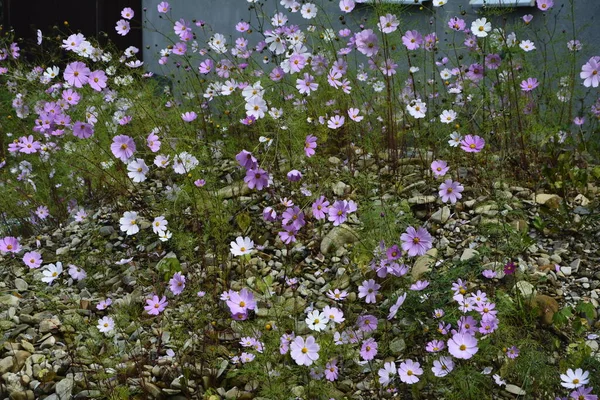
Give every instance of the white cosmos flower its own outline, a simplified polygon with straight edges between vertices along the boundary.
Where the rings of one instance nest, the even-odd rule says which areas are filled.
[[[106,334],[110,332],[114,329],[114,319],[108,316],[106,316],[99,320],[98,319],[98,323],[97,327],[100,332]]]
[[[456,118],[457,117],[457,113],[453,110],[444,110],[440,116],[440,121],[445,124],[449,124],[453,122]]]
[[[49,264],[45,266],[45,268],[42,273],[43,273],[44,277],[43,276],[42,281],[47,283],[51,285],[53,281],[58,278],[59,275],[63,272],[62,263],[60,262],[56,262],[56,266],[55,264]]]
[[[126,211],[120,221],[120,230],[127,233],[125,235],[133,235],[139,232],[139,226],[137,222],[137,212],[131,211]]]
[[[488,23],[486,18],[479,18],[472,22],[471,29],[472,34],[478,37],[484,37],[488,36],[488,32],[490,32],[492,28],[491,24],[489,21]]]
[[[133,181],[137,183],[142,182],[146,180],[146,174],[148,173],[149,169],[145,163],[143,159],[138,158],[134,161],[130,162],[127,167],[128,171],[128,175]]]
[[[168,221],[166,220],[164,216],[160,216],[155,218],[152,224],[153,232],[160,235],[162,233],[167,230]]]
[[[459,133],[455,131],[450,135],[450,139],[448,142],[451,147],[458,147],[463,138],[462,137]]]
[[[580,367],[574,371],[572,369],[568,369],[565,374],[561,374],[560,377],[562,381],[560,386],[570,389],[574,389],[587,384],[589,381],[589,371],[583,371]]]
[[[241,256],[250,253],[254,247],[254,242],[248,237],[244,237],[238,236],[235,241],[230,242],[231,249],[231,253],[235,256]]]
[[[320,331],[324,330],[328,322],[329,321],[327,317],[324,313],[317,310],[313,310],[313,311],[309,313],[305,320],[306,323],[309,329],[316,331]]]

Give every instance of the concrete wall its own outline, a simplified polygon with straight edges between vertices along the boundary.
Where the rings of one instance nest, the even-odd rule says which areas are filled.
[[[532,14],[534,17],[527,32],[519,35],[519,39],[531,39],[537,44],[549,37],[548,27],[554,30],[554,39],[561,43],[559,48],[566,50],[566,42],[573,38],[571,11],[571,1],[573,1],[575,25],[578,32],[577,37],[584,45],[583,49],[578,55],[578,61],[584,63],[589,57],[600,54],[600,31],[598,18],[600,18],[600,0],[555,0],[555,6],[550,12],[544,13],[534,7],[520,7],[507,14],[507,9],[497,9],[498,16],[493,17],[493,27],[503,26],[505,20],[511,23],[526,14]],[[229,43],[239,35],[235,30],[235,24],[241,20],[249,20],[251,13],[249,9],[250,4],[245,0],[171,0],[173,18],[179,18],[204,20],[214,31],[226,34]],[[469,23],[478,17],[481,7],[469,6],[469,0],[449,0],[446,5],[433,11],[421,10],[419,6],[409,6],[387,5],[395,8],[390,11],[402,19],[401,29],[418,29],[425,33],[433,31],[431,20],[438,26],[438,33],[443,32],[449,17],[460,16]],[[154,29],[169,34],[173,40],[172,24],[160,18],[156,7],[160,0],[143,0],[143,7],[147,9],[145,14],[148,28],[144,30],[143,37],[146,68],[157,73],[164,72],[163,68],[156,64],[156,52],[168,43],[164,36],[151,30]],[[332,22],[332,27],[337,30],[342,27],[338,16],[345,15],[348,28],[355,28],[362,17],[373,17],[372,6],[365,4],[357,5],[357,9],[350,14],[344,14],[339,9],[338,0],[310,0],[322,8],[321,13],[326,12]],[[262,0],[269,15],[273,15],[277,10],[284,11],[277,0]],[[301,18],[299,13],[293,14],[286,12],[291,22],[306,25],[307,21]],[[441,34],[439,47],[443,50],[445,35]],[[425,2],[427,8],[431,9],[430,2]],[[250,45],[257,44],[255,39]],[[193,31],[200,31],[195,26]],[[539,38],[534,37],[536,31]]]

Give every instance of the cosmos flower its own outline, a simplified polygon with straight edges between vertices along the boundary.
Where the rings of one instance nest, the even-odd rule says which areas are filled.
[[[320,347],[313,336],[309,336],[305,339],[299,336],[290,343],[291,356],[294,361],[299,365],[304,365],[308,366],[313,364],[319,357],[319,353]]]
[[[146,300],[146,306],[144,306],[145,311],[150,315],[158,315],[167,308],[168,302],[165,296],[161,298],[154,294],[151,298]]]
[[[402,249],[408,253],[408,256],[413,257],[418,255],[421,256],[425,254],[432,246],[432,237],[425,228],[420,227],[417,229],[411,226],[407,228],[406,232],[401,235]]]
[[[254,247],[254,242],[248,237],[244,237],[238,236],[235,241],[230,242],[231,252],[234,256],[242,256],[246,254],[250,254]]]

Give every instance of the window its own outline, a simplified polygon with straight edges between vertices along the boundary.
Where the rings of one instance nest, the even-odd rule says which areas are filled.
[[[500,7],[509,7],[530,6],[534,6],[536,0],[470,0],[470,5],[477,6]]]
[[[420,5],[426,0],[369,0],[366,2],[371,3],[380,3],[378,2],[385,3],[403,4],[406,5]]]

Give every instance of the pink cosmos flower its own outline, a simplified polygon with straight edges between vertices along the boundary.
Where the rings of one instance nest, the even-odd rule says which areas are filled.
[[[402,36],[402,40],[403,44],[407,47],[408,50],[414,50],[419,48],[423,42],[423,38],[421,34],[417,31],[415,30],[409,30]]]
[[[357,318],[356,324],[361,332],[371,332],[376,330],[378,325],[378,321],[376,317],[372,315],[366,314],[368,315],[362,315]]]
[[[71,264],[69,264],[69,268],[68,272],[72,279],[76,281],[79,281],[84,279],[87,277],[87,273],[81,268],[75,265]]]
[[[132,138],[126,135],[119,135],[114,137],[111,146],[111,150],[114,156],[124,162],[126,162],[134,153],[136,149],[136,146]]]
[[[344,125],[345,120],[344,116],[335,115],[329,119],[327,124],[330,129],[337,129]]]
[[[452,356],[456,358],[465,359],[469,359],[478,352],[477,339],[471,335],[464,333],[455,333],[452,338],[448,339],[448,350]]]
[[[73,126],[72,130],[74,136],[79,138],[82,139],[86,139],[90,137],[94,134],[94,130],[92,125],[90,124],[79,121],[77,121]]]
[[[387,319],[389,320],[393,319],[396,315],[399,309],[402,305],[406,299],[407,295],[405,292],[403,295],[399,296],[394,305],[391,306],[389,312]]]
[[[191,111],[192,112],[186,112],[181,114],[181,116],[182,120],[186,122],[190,122],[194,121],[197,117],[197,115],[195,112]]]
[[[384,16],[380,16],[379,19],[378,28],[379,28],[381,32],[388,34],[393,32],[396,31],[398,26],[399,26],[399,22],[396,16],[391,14],[387,14]]]
[[[106,88],[108,78],[103,70],[98,70],[94,71],[90,74],[88,79],[88,83],[93,90],[97,91],[102,91],[102,89]]]
[[[553,7],[554,3],[553,0],[537,0],[536,3],[538,8],[543,11],[546,11]]]
[[[65,80],[68,84],[77,88],[81,88],[85,84],[88,82],[88,78],[90,74],[90,69],[82,62],[77,61],[75,62],[69,63],[65,69],[63,76]]]
[[[330,381],[335,381],[338,377],[339,370],[337,364],[337,360],[333,360],[329,361],[326,365],[324,370],[325,376],[326,379]]]
[[[153,152],[156,152],[160,150],[161,143],[158,136],[154,133],[150,133],[147,138],[147,145],[149,149]]]
[[[104,310],[109,307],[112,303],[112,299],[110,298],[106,298],[108,299],[102,300],[97,304],[96,309],[100,310]]]
[[[146,312],[150,315],[157,315],[164,311],[168,303],[165,296],[163,296],[160,299],[157,295],[153,295],[152,299],[147,299],[146,302],[147,305],[144,308]]]
[[[29,137],[25,136],[21,137],[19,145],[20,147],[19,151],[22,153],[28,154],[32,154],[37,152],[41,147],[41,145],[39,141],[34,140],[33,134],[28,136]]]
[[[593,395],[592,392],[593,388],[589,387],[581,386],[574,391],[570,393],[570,398],[574,400],[598,400],[598,396],[597,395]]]
[[[314,91],[318,89],[319,84],[315,82],[314,76],[304,72],[303,79],[296,79],[296,87],[301,94],[305,94],[310,95]]]
[[[442,160],[434,160],[431,165],[431,169],[436,176],[444,176],[450,168],[447,166],[447,162]]]
[[[318,351],[320,350],[320,347],[313,336],[308,336],[306,340],[298,335],[290,344],[291,356],[294,361],[299,365],[304,365],[308,366],[313,364],[319,357]]]
[[[257,160],[252,154],[252,153],[245,150],[242,150],[241,152],[236,155],[236,160],[240,165],[241,166],[246,169],[253,169],[257,168],[258,164]]]
[[[130,30],[130,25],[129,21],[122,19],[118,21],[115,27],[115,29],[119,35],[124,36],[128,34]]]
[[[402,245],[402,249],[408,253],[408,256],[413,257],[418,255],[421,256],[425,254],[432,246],[432,236],[428,233],[426,229],[421,227],[415,230],[416,229],[411,226],[407,228],[406,232],[401,235]]]
[[[261,190],[264,188],[269,187],[269,177],[268,173],[264,170],[260,168],[252,169],[247,170],[244,180],[247,184],[250,189],[254,189]]]
[[[416,291],[420,291],[423,290],[429,286],[429,281],[423,281],[419,280],[410,286],[410,290]]]
[[[365,298],[365,303],[376,303],[376,296],[381,286],[372,279],[366,280],[358,287],[359,292],[358,297],[361,298]]]
[[[77,92],[71,89],[67,89],[62,92],[62,98],[70,105],[77,105],[81,97],[80,96]]]
[[[157,5],[158,12],[161,13],[166,13],[170,11],[170,6],[168,2],[164,1]]]
[[[0,241],[0,252],[7,253],[18,253],[21,249],[20,244],[17,238],[9,236],[10,237],[5,237],[1,240]]]
[[[523,80],[520,85],[522,91],[527,92],[534,90],[539,84],[536,78],[531,78],[531,77],[526,80]]]
[[[462,31],[466,28],[466,24],[464,20],[457,17],[454,17],[449,20],[448,24],[449,28],[455,31]]]
[[[485,140],[479,136],[475,135],[466,135],[464,139],[461,142],[461,149],[467,152],[480,152],[485,145]]]
[[[432,371],[436,377],[443,377],[449,374],[454,368],[455,364],[453,360],[449,357],[443,356],[439,360],[435,360],[433,363]]]
[[[182,293],[185,287],[185,284],[186,280],[185,276],[180,273],[182,272],[176,272],[173,277],[169,280],[170,290],[174,293],[172,294],[178,295]]]
[[[227,304],[232,314],[236,314],[240,313],[247,314],[249,310],[254,310],[256,307],[256,302],[253,293],[244,287],[239,293],[234,291],[230,291],[229,295],[229,299],[227,300]]]
[[[372,338],[369,338],[364,341],[361,347],[360,354],[361,358],[366,361],[368,361],[374,359],[374,358],[377,353],[378,345],[376,341]]]
[[[533,19],[533,15],[529,14],[525,15],[522,18],[525,23],[525,24],[529,24],[532,20]]]
[[[36,269],[40,267],[43,261],[40,253],[34,251],[32,252],[26,252],[23,257],[23,260],[26,265],[31,269]]]
[[[408,384],[413,384],[418,382],[419,380],[418,376],[423,374],[423,371],[418,362],[414,362],[408,358],[407,360],[401,363],[398,369],[398,374],[401,381]]]
[[[583,66],[580,74],[580,78],[584,80],[583,85],[586,87],[598,87],[600,83],[600,56],[595,56],[590,58],[588,62]]]
[[[129,7],[125,7],[121,12],[122,19],[123,18],[130,20],[133,18],[134,14],[134,10]]]
[[[375,35],[372,29],[367,29],[355,34],[354,39],[355,45],[358,51],[368,57],[372,57],[376,55],[379,49],[377,35]]]
[[[453,204],[462,197],[461,192],[465,189],[459,182],[455,182],[451,179],[447,179],[446,181],[442,183],[439,187],[439,194],[443,202],[445,203],[449,201]]]
[[[317,146],[317,137],[313,135],[308,135],[305,140],[305,144],[304,148],[305,154],[307,157],[311,157],[315,154],[315,150],[314,150]]]

